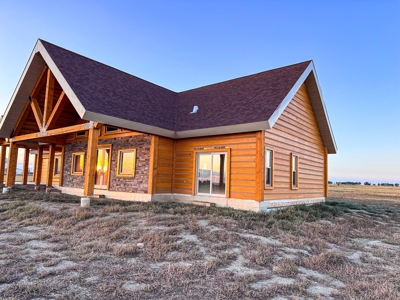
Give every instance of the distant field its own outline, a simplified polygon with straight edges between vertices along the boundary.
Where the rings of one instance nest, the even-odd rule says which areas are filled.
[[[366,201],[368,202],[376,200],[391,202],[400,202],[400,187],[391,187],[369,186],[365,186],[339,185],[329,185],[329,191],[328,196],[332,199],[345,200],[349,200]]]

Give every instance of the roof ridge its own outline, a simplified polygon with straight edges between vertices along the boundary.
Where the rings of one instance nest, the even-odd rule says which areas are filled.
[[[70,50],[52,43],[42,39],[38,38],[39,41],[44,42],[53,46],[69,52],[74,54],[75,55],[79,56],[92,61],[99,64],[104,66],[115,70],[130,76],[134,77],[138,79],[146,82],[164,89],[170,92],[176,93],[177,94],[179,92],[174,91],[160,85],[156,84],[152,82],[124,71],[112,66],[94,59]]]
[[[199,89],[216,85],[229,82],[248,77],[256,76],[257,75],[262,74],[281,69],[293,67],[297,65],[308,63],[308,64],[313,62],[313,60],[308,60],[304,61],[296,63],[289,65],[284,66],[271,69],[262,71],[255,73],[250,74],[237,77],[230,79],[209,84],[197,87],[182,91],[176,93],[180,94],[191,91]]]

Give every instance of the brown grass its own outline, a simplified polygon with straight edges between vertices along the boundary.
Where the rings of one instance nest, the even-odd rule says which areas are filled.
[[[88,209],[79,208],[79,198],[61,194],[49,194],[16,188],[8,195],[0,194],[0,299],[183,299],[267,299],[272,297],[323,299],[400,299],[400,273],[400,204],[390,191],[387,199],[380,194],[375,201],[370,191],[354,200],[356,191],[341,187],[330,187],[333,195],[326,204],[303,206],[265,213],[254,213],[222,208],[211,208],[171,203],[137,203],[112,200],[95,200],[93,206]]]

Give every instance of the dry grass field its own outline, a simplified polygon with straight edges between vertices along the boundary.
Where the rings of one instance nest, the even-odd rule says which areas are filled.
[[[223,208],[211,208],[171,203],[143,203],[108,200],[96,200],[91,208],[79,208],[79,198],[62,194],[47,194],[17,187],[9,194],[0,194],[0,299],[275,299],[400,299],[400,204],[398,192],[385,188],[365,191],[336,186],[330,188],[330,200],[323,204],[290,208],[264,213],[255,213]]]

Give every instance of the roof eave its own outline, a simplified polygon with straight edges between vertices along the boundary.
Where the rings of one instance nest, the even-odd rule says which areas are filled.
[[[328,151],[329,154],[336,154],[337,150],[337,146],[334,137],[325,105],[320,87],[317,79],[314,65],[311,60],[308,66],[291,89],[278,107],[268,120],[270,128],[272,128],[292,99],[300,88],[303,83],[305,83],[316,118],[323,142]]]
[[[85,114],[85,109],[65,79],[39,39],[36,43],[12,96],[10,100],[3,116],[0,121],[0,137],[6,138],[10,137],[19,118],[20,114],[29,98],[30,95],[43,68],[46,64],[52,72],[69,99],[81,118]]]

